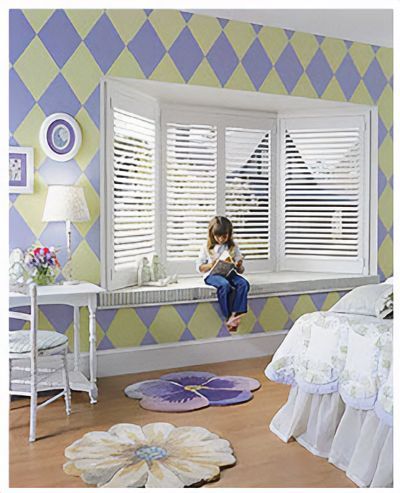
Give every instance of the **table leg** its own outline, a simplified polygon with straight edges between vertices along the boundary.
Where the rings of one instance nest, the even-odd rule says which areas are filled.
[[[80,363],[80,308],[76,306],[74,306],[74,369],[75,371],[79,371]]]
[[[89,359],[90,381],[90,401],[92,404],[97,402],[97,387],[96,382],[97,372],[96,349],[96,322],[95,315],[97,306],[97,302],[96,295],[89,295],[88,307],[89,311]]]

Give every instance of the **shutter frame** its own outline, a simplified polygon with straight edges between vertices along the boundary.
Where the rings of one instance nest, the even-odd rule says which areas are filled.
[[[102,263],[105,256],[105,262],[103,278],[109,291],[132,286],[137,283],[136,263],[134,259],[140,254],[138,247],[141,243],[135,243],[140,227],[139,222],[131,221],[133,234],[120,238],[119,234],[125,235],[129,230],[129,223],[123,224],[118,232],[115,228],[115,218],[120,217],[122,222],[135,215],[135,204],[138,204],[137,198],[144,204],[141,210],[148,209],[151,202],[139,194],[140,190],[153,196],[153,217],[156,217],[155,191],[155,175],[158,155],[156,151],[158,144],[159,108],[157,100],[133,90],[122,83],[112,81],[104,83],[104,96],[107,102],[107,106],[104,115],[104,128],[106,133],[103,165],[105,194],[104,200],[105,206],[105,221],[103,237],[103,241],[107,243],[106,254],[102,256]],[[134,156],[129,156],[130,165],[121,165],[117,173],[121,200],[116,200],[114,192],[114,176],[115,171],[114,154],[114,111],[115,107],[138,117],[136,122],[141,130],[141,135],[147,140],[152,133],[151,145],[140,157],[139,162],[135,160]],[[123,192],[132,182],[134,171],[130,170],[131,165],[141,166],[146,175],[145,169],[152,173],[154,178],[149,180],[149,183],[145,180],[134,188],[137,192]],[[125,269],[121,263],[122,256],[127,260],[129,250],[133,250],[132,261]],[[156,247],[155,243],[156,225],[154,219],[151,244],[151,251],[155,251]],[[149,149],[152,156],[152,163],[148,165],[143,165],[143,160]],[[129,149],[133,145],[124,143],[124,155],[132,154]],[[150,126],[141,124],[142,120],[152,120]],[[133,195],[130,200],[121,198],[129,193]],[[128,124],[127,129],[129,133],[135,132]],[[149,249],[144,249],[143,254],[149,253]],[[132,241],[129,248],[129,237]],[[148,210],[147,215],[152,211]]]
[[[369,149],[367,145],[369,128],[366,116],[362,115],[350,115],[330,116],[323,116],[288,117],[282,118],[279,123],[280,129],[280,192],[279,205],[280,209],[279,252],[278,262],[280,270],[291,270],[317,272],[327,272],[368,274],[369,270],[368,218],[369,214],[369,202],[368,198],[370,167],[369,162]],[[291,132],[304,132],[311,129],[321,132],[328,129],[333,130],[334,134],[350,128],[356,128],[358,133],[360,149],[359,153],[358,190],[357,198],[359,205],[358,216],[352,212],[341,213],[344,217],[354,215],[358,220],[358,254],[353,256],[345,257],[341,255],[334,255],[335,251],[343,253],[344,247],[334,247],[337,249],[325,249],[326,254],[317,256],[297,254],[299,253],[286,254],[285,249],[288,245],[288,235],[285,231],[289,229],[285,224],[285,215],[290,208],[285,205],[285,194],[290,195],[290,186],[296,196],[296,200],[291,212],[298,222],[304,222],[308,223],[307,229],[302,231],[307,234],[315,225],[315,214],[313,209],[318,211],[318,216],[329,216],[327,211],[333,209],[339,202],[335,199],[326,207],[322,204],[316,208],[312,203],[316,204],[315,197],[326,197],[322,191],[312,194],[309,186],[301,190],[303,185],[300,181],[288,186],[288,180],[284,180],[287,172],[288,161],[285,154],[286,150],[285,134],[287,129]],[[353,191],[358,189],[355,185],[357,179],[354,174],[353,179],[344,178],[346,173],[342,173],[337,183],[331,180],[327,189],[333,195],[338,195],[340,181],[346,180],[347,189],[342,195],[342,210],[348,209],[349,185],[353,180]],[[312,150],[313,146],[306,146],[310,155],[323,154]],[[291,224],[290,235],[297,234]],[[313,244],[308,237],[303,244]],[[343,220],[339,230],[344,234]],[[323,246],[327,239],[322,237],[320,242]],[[325,167],[324,172],[326,178],[329,168]],[[322,150],[323,146],[318,145],[313,148]],[[332,150],[326,153],[332,159]],[[322,230],[327,228],[326,223],[321,225]],[[307,192],[310,200],[307,206]],[[295,158],[292,164],[296,168]],[[295,211],[296,207],[304,210]],[[331,229],[331,238],[334,233]]]

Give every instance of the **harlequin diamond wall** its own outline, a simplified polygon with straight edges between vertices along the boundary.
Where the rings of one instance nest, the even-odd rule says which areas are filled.
[[[379,169],[378,270],[381,278],[391,275],[393,262],[393,50],[386,48],[310,34],[169,10],[35,10],[10,10],[10,144],[35,147],[35,193],[31,195],[10,195],[10,248],[26,248],[37,241],[43,244],[63,246],[64,230],[62,223],[45,223],[41,221],[47,186],[51,184],[77,184],[84,187],[91,217],[89,222],[73,226],[73,260],[78,278],[98,283],[100,278],[99,165],[99,80],[104,75],[148,79],[377,105],[379,116]],[[98,332],[99,348],[103,349],[230,335],[224,330],[215,303],[99,311]],[[340,294],[331,293],[251,300],[249,313],[241,328],[244,333],[286,329],[303,313],[331,306]],[[61,111],[74,115],[82,128],[83,144],[75,159],[65,163],[56,163],[46,158],[39,146],[38,135],[41,123],[48,114]],[[71,334],[72,312],[64,306],[43,307],[41,314],[43,326]],[[60,252],[61,261],[65,262],[65,252]],[[87,339],[82,333],[83,346]]]

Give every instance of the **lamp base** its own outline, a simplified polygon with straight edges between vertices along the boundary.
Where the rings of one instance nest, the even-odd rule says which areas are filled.
[[[62,284],[65,285],[74,285],[79,284],[82,282],[78,280],[64,280]]]

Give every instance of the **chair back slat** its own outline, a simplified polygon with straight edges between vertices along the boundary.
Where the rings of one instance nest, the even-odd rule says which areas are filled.
[[[9,311],[9,318],[24,320],[30,321],[31,319],[31,314],[29,313],[25,313],[19,312]]]

